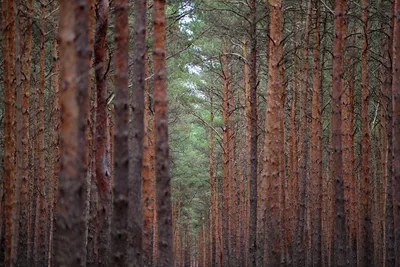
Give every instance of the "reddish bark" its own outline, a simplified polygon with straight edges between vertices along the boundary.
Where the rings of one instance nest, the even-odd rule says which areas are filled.
[[[155,0],[153,7],[153,22],[154,40],[153,44],[154,90],[154,103],[155,113],[154,117],[155,125],[155,135],[156,181],[156,196],[157,218],[158,254],[157,267],[168,267],[173,264],[172,241],[171,208],[171,191],[169,167],[168,125],[166,93],[167,93],[166,80],[165,40],[165,0]]]
[[[265,243],[267,254],[267,266],[278,266],[281,260],[282,244],[281,220],[282,216],[280,209],[281,206],[282,186],[284,179],[284,106],[285,99],[284,86],[284,70],[281,62],[283,55],[283,26],[282,1],[278,0],[269,1],[271,18],[270,25],[270,31],[269,50],[270,54],[268,70],[268,80],[267,97],[268,106],[266,112],[266,118],[264,148],[264,161],[262,177],[266,182],[267,187],[265,188],[267,197],[265,205],[267,214],[269,218],[266,221],[266,243]]]
[[[335,5],[335,24],[333,58],[332,83],[331,116],[331,126],[332,138],[331,142],[332,148],[332,176],[334,183],[334,232],[334,248],[333,252],[335,264],[337,266],[346,266],[346,253],[345,246],[346,242],[345,227],[344,200],[343,172],[341,126],[342,117],[341,108],[342,81],[341,77],[343,69],[343,33],[345,24],[344,23],[344,5],[345,1],[341,0],[336,0]]]

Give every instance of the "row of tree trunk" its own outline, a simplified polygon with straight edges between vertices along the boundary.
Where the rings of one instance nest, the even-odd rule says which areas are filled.
[[[336,0],[334,9],[329,11],[317,0],[307,0],[304,36],[293,36],[292,79],[286,78],[283,27],[283,0],[266,1],[268,9],[268,73],[266,94],[265,131],[260,133],[258,86],[257,68],[256,1],[249,1],[248,33],[243,42],[243,92],[234,88],[230,59],[229,41],[223,41],[220,59],[222,86],[222,134],[220,138],[222,153],[222,182],[218,181],[215,171],[214,151],[215,133],[214,124],[215,92],[210,92],[209,154],[210,208],[203,225],[191,236],[180,227],[186,224],[181,213],[182,205],[180,199],[174,206],[174,244],[175,266],[397,266],[400,262],[400,216],[399,91],[399,15],[400,0],[392,3],[389,23],[383,23],[380,44],[380,93],[377,98],[381,107],[371,120],[371,94],[370,75],[371,31],[369,17],[370,3],[365,0],[360,1],[361,11],[361,49],[357,51],[357,28],[350,28],[350,1]],[[330,94],[327,103],[324,91],[326,51],[326,19],[320,14],[332,11],[334,16],[333,43]],[[360,113],[360,154],[356,155],[355,122],[356,108]],[[355,100],[357,55],[360,55],[360,101]],[[324,144],[329,146],[328,163],[324,162]],[[323,136],[327,124],[331,128],[328,142]],[[330,105],[330,119],[324,118],[323,111]],[[382,123],[378,130],[374,129],[377,116]],[[263,140],[263,152],[257,149]],[[287,102],[290,107],[289,113],[284,109]],[[286,93],[287,82],[291,91]],[[235,116],[239,117],[237,122],[232,121]],[[262,152],[262,161],[257,162]],[[187,242],[194,238],[191,246]]]
[[[38,10],[36,0],[2,0],[2,37],[4,96],[5,101],[3,195],[1,203],[1,247],[1,266],[152,266],[172,266],[172,233],[166,90],[165,51],[165,1],[159,0],[153,2],[153,104],[155,112],[149,132],[149,91],[147,80],[149,73],[149,60],[146,43],[147,33],[147,0],[135,0],[135,20],[133,32],[133,76],[129,77],[129,28],[128,23],[130,3],[126,0],[113,0],[114,24],[113,41],[107,40],[109,24],[109,0],[80,0],[40,1]],[[33,31],[33,10],[40,14],[39,68],[39,84],[36,88],[31,81],[36,78],[32,73]],[[52,50],[51,72],[48,94],[52,95],[51,107],[47,108],[44,101],[46,92],[45,53]],[[114,91],[108,89],[110,57],[109,44],[113,42]],[[132,81],[132,98],[129,90],[129,80]],[[51,114],[46,123],[45,110]],[[94,71],[94,84],[91,80]]]

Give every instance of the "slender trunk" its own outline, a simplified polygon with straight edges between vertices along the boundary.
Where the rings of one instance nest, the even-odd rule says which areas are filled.
[[[14,133],[15,109],[14,78],[15,77],[14,68],[14,33],[15,35],[14,12],[15,8],[14,1],[8,0],[3,0],[2,4],[3,14],[2,12],[3,19],[2,23],[3,29],[2,35],[3,51],[3,64],[4,68],[3,72],[4,94],[4,145],[3,170],[4,198],[5,242],[5,266],[10,266],[15,262],[16,256],[13,247],[12,239],[13,235],[13,213],[15,210],[15,200],[14,196],[15,192],[15,183],[14,179],[16,166],[14,161],[15,155],[15,137]]]
[[[107,113],[107,93],[106,70],[106,50],[105,46],[108,23],[108,0],[98,0],[96,8],[96,29],[94,51],[94,62],[96,86],[97,97],[96,124],[96,135],[95,154],[96,176],[99,200],[98,218],[99,228],[98,242],[99,244],[99,259],[98,266],[109,266],[110,262],[110,244],[111,238],[110,233],[111,199],[111,171],[109,155],[109,131]]]
[[[35,235],[34,240],[34,258],[35,266],[42,266],[46,264],[45,238],[47,218],[46,190],[45,181],[45,146],[44,142],[45,138],[44,119],[44,101],[45,79],[45,44],[46,16],[46,10],[47,8],[45,0],[41,2],[40,22],[40,64],[39,85],[37,93],[39,104],[37,112],[38,126],[38,147],[39,171],[37,175],[37,185],[38,195],[36,201]]]
[[[128,217],[130,213],[136,218],[140,219],[137,208],[140,203],[136,196],[130,204],[129,200],[129,168],[129,140],[128,136],[129,122],[129,113],[128,104],[129,100],[128,83],[128,2],[125,0],[118,0],[114,2],[115,14],[115,62],[114,60],[115,71],[115,137],[111,136],[114,140],[115,149],[114,156],[114,183],[113,192],[114,198],[111,228],[111,234],[112,266],[126,266],[128,263],[128,245],[129,233],[133,234],[135,242],[141,241],[136,232],[129,231],[128,224],[129,222]],[[134,147],[134,151],[139,150],[140,147]],[[134,87],[134,89],[141,90],[141,88]],[[135,168],[135,176],[138,172]],[[140,183],[136,186],[140,189]],[[129,210],[131,204],[133,209]],[[139,266],[136,263],[132,266]],[[136,76],[140,74],[135,72]],[[135,250],[135,257],[137,252]]]
[[[270,27],[270,54],[268,70],[268,77],[267,102],[269,103],[266,112],[266,122],[265,130],[266,132],[264,144],[264,163],[262,175],[264,181],[266,179],[266,195],[268,195],[265,205],[269,218],[266,221],[266,240],[265,244],[267,252],[267,266],[279,266],[281,259],[281,246],[282,232],[281,219],[282,215],[280,209],[281,205],[282,189],[282,184],[284,173],[284,104],[285,100],[284,83],[284,70],[281,62],[283,55],[283,26],[282,1],[278,0],[269,1],[271,18]]]
[[[88,213],[87,202],[89,199],[88,193],[89,185],[89,167],[89,127],[90,97],[91,85],[88,80],[91,80],[90,70],[91,66],[91,50],[89,40],[91,33],[89,32],[90,28],[90,9],[94,0],[78,0],[76,8],[76,22],[75,27],[76,37],[77,65],[77,70],[78,78],[76,86],[76,93],[77,103],[79,107],[78,132],[79,137],[78,144],[78,152],[80,157],[79,164],[77,167],[81,177],[84,177],[85,205],[84,219],[85,235],[85,239],[87,238],[88,228],[87,219]],[[86,262],[86,248],[85,246],[83,257],[84,264]]]
[[[344,198],[343,175],[341,124],[341,105],[342,83],[341,77],[343,69],[343,61],[342,57],[343,51],[343,44],[344,18],[344,0],[336,0],[335,5],[335,33],[333,55],[332,88],[331,113],[332,149],[332,176],[335,182],[334,189],[334,210],[335,214],[334,218],[334,254],[336,266],[346,266],[346,255],[345,246],[346,242],[345,229]]]
[[[386,210],[385,215],[386,220],[385,225],[385,239],[386,249],[385,264],[387,267],[391,267],[395,266],[395,241],[394,230],[393,187],[393,121],[393,76],[393,67],[392,63],[394,48],[393,50],[394,19],[395,21],[394,13],[395,7],[394,2],[392,2],[388,35],[388,43],[387,48],[389,69],[387,69],[385,94],[386,94],[387,118],[386,122],[387,148],[387,172],[385,194],[385,206]]]
[[[59,65],[58,50],[57,37],[58,32],[55,28],[54,38],[52,44],[52,54],[53,58],[52,65],[54,74],[53,83],[54,96],[53,111],[53,133],[52,146],[53,148],[51,161],[53,165],[53,171],[51,181],[50,179],[52,185],[49,188],[50,199],[49,203],[49,209],[50,227],[48,259],[48,265],[52,267],[53,249],[54,223],[55,212],[53,211],[55,210],[58,197],[57,191],[59,178],[60,164],[59,166],[60,154],[60,111],[59,86]],[[57,8],[55,2],[53,2],[53,8]]]
[[[13,265],[16,265],[18,256],[19,233],[20,220],[19,222],[20,214],[20,202],[21,186],[23,179],[24,165],[23,158],[23,145],[22,141],[23,115],[22,105],[23,89],[21,81],[22,77],[21,68],[21,37],[19,0],[14,0],[15,6],[13,17],[15,21],[15,44],[14,48],[15,58],[15,78],[16,104],[15,108],[16,112],[16,130],[15,134],[16,138],[16,172],[15,191],[14,195],[15,201],[13,213],[12,242],[12,257]]]
[[[321,75],[320,48],[319,15],[319,1],[315,1],[315,6],[316,10],[315,15],[314,41],[313,54],[313,82],[312,105],[311,141],[310,177],[311,183],[312,193],[311,197],[312,201],[312,205],[310,207],[312,215],[311,221],[312,227],[312,243],[311,247],[312,255],[312,266],[322,266],[322,249],[321,245],[322,229],[321,219],[322,215],[322,129],[321,106]]]
[[[158,254],[157,267],[168,267],[173,265],[172,242],[171,207],[171,191],[169,165],[168,127],[166,92],[167,94],[166,81],[165,39],[165,0],[155,0],[153,6],[153,26],[154,32],[153,53],[154,75],[154,103],[155,113],[154,117],[155,123],[155,132],[156,136],[155,141],[156,173],[156,195],[158,243]]]
[[[209,147],[209,177],[210,181],[211,201],[211,229],[212,233],[211,240],[211,246],[212,254],[211,256],[212,260],[211,267],[216,267],[217,259],[217,249],[216,245],[218,236],[217,235],[217,196],[216,183],[214,175],[214,165],[213,161],[214,149],[214,140],[215,136],[213,126],[214,128],[214,121],[213,98],[213,93],[209,91],[210,99],[210,127],[209,132],[210,130]]]
[[[248,266],[252,267],[256,267],[257,239],[257,210],[258,202],[257,204],[258,180],[257,176],[258,172],[258,161],[257,152],[258,138],[257,123],[258,119],[257,102],[257,54],[256,21],[256,12],[257,12],[255,0],[250,1],[251,16],[251,21],[249,34],[250,44],[250,53],[248,67],[249,71],[248,78],[248,95],[246,99],[248,132],[246,133],[247,137],[247,157],[248,159],[246,168],[247,170],[247,178],[249,182],[250,194],[250,206],[249,229],[249,243]]]
[[[361,170],[362,174],[361,187],[361,196],[360,198],[361,208],[359,216],[360,231],[359,244],[360,253],[359,264],[361,266],[367,266],[373,262],[373,239],[371,215],[370,198],[371,191],[370,180],[370,170],[369,166],[370,162],[370,143],[369,114],[369,89],[368,48],[368,27],[367,23],[368,17],[368,5],[367,0],[362,0],[362,16],[363,28],[362,35],[361,68],[361,122],[361,131],[362,135],[361,146]]]
[[[27,17],[25,21],[25,39],[24,41],[25,45],[23,49],[21,46],[21,51],[23,55],[22,64],[23,79],[22,84],[23,89],[22,96],[22,106],[21,110],[22,114],[22,127],[21,131],[22,137],[22,159],[21,163],[22,171],[20,207],[19,234],[18,264],[26,266],[28,263],[28,243],[29,218],[28,220],[29,212],[29,182],[31,178],[29,175],[29,100],[30,88],[31,66],[32,38],[32,21],[30,17],[32,14],[33,9],[32,0],[28,0],[27,5]]]
[[[396,14],[395,18],[393,42],[393,174],[394,178],[393,185],[394,189],[393,206],[394,215],[395,253],[395,260],[396,266],[400,264],[400,72],[400,16],[397,15],[400,13],[400,0],[395,0],[394,14]]]
[[[142,209],[141,211],[142,177],[143,142],[144,128],[144,104],[146,56],[146,32],[147,26],[146,22],[147,10],[147,0],[138,0],[136,3],[136,10],[134,34],[134,46],[133,50],[134,56],[134,67],[133,94],[132,112],[133,118],[133,164],[131,172],[130,197],[130,209],[132,216],[129,221],[132,223],[130,231],[133,239],[133,255],[135,255],[133,262],[133,266],[142,266]]]
[[[343,81],[343,86],[345,89],[341,97],[342,109],[342,146],[343,170],[345,201],[346,231],[348,258],[351,265],[356,265],[357,253],[356,254],[357,245],[357,223],[358,219],[356,215],[355,202],[356,204],[356,196],[355,192],[356,188],[355,173],[354,164],[355,166],[354,155],[354,98],[355,76],[355,67],[353,66],[349,71]],[[355,60],[352,58],[354,53],[348,53],[344,59],[347,64],[355,64]],[[346,33],[349,27],[348,21],[344,27],[344,32]],[[356,35],[354,35],[352,46],[355,46],[355,41]],[[348,34],[344,34],[343,38],[346,39],[347,35]]]
[[[299,206],[297,222],[296,245],[295,260],[297,265],[302,266],[306,264],[307,245],[304,241],[306,238],[305,234],[307,225],[307,206],[306,202],[308,185],[307,183],[309,156],[309,127],[307,117],[308,87],[309,65],[308,59],[309,55],[310,24],[311,16],[312,1],[308,0],[307,5],[307,10],[304,40],[304,51],[301,66],[301,74],[299,91],[300,103],[300,122],[299,145],[299,186]]]
[[[144,130],[143,153],[142,176],[142,203],[143,225],[143,235],[142,239],[143,253],[143,265],[146,267],[152,267],[152,237],[154,205],[153,204],[154,200],[153,197],[155,188],[151,174],[152,165],[151,158],[152,152],[151,150],[152,146],[151,135],[152,131],[149,131],[150,104],[149,101],[149,84],[146,78],[144,85],[145,87],[144,98]],[[146,48],[145,63],[145,77],[149,77],[149,58],[147,49]],[[147,0],[146,2],[146,8],[147,6]]]
[[[230,165],[229,150],[229,117],[230,113],[229,100],[229,93],[230,81],[226,48],[224,43],[223,53],[221,56],[222,67],[223,85],[222,91],[223,96],[222,109],[223,133],[222,144],[222,155],[223,189],[223,201],[222,205],[223,207],[224,213],[222,213],[222,221],[223,255],[223,266],[229,266],[230,261],[229,246],[230,242],[229,241],[229,219],[230,210],[229,212],[230,195],[229,191],[230,177],[229,169]]]

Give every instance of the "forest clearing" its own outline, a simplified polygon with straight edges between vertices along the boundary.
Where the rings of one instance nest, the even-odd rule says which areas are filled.
[[[180,267],[373,266],[400,267],[400,0],[42,0],[1,0],[0,113],[0,266],[71,267],[83,266]]]

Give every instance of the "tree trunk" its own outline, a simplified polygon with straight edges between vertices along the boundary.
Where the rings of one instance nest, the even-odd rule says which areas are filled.
[[[394,14],[396,13],[394,25],[393,48],[393,173],[394,179],[393,183],[394,191],[394,200],[393,207],[395,222],[394,220],[395,238],[395,265],[400,264],[400,16],[397,15],[400,13],[400,0],[396,0]]]
[[[209,177],[210,181],[211,201],[211,229],[212,233],[211,238],[211,259],[212,257],[211,267],[216,267],[217,261],[217,226],[217,195],[218,193],[216,189],[216,181],[214,175],[214,164],[213,160],[214,150],[214,140],[215,136],[214,131],[214,121],[213,98],[213,93],[209,91],[210,101],[210,127],[209,132],[210,130],[209,147]]]
[[[76,5],[74,1],[62,0],[60,3],[60,28],[59,32],[60,40],[60,88],[61,120],[60,143],[61,163],[59,177],[59,196],[55,235],[55,266],[80,266],[84,265],[85,246],[85,223],[84,218],[86,196],[85,185],[85,178],[76,166],[82,157],[78,153],[78,139],[85,136],[79,136],[78,124],[79,120],[78,105],[76,95],[76,77],[77,79],[75,36],[75,19]]]
[[[32,14],[33,9],[32,0],[28,0],[27,5],[27,17],[24,22],[25,30],[24,48],[21,47],[21,51],[23,55],[22,62],[22,70],[23,76],[22,85],[23,89],[22,96],[22,106],[21,110],[22,114],[22,127],[21,131],[22,137],[22,159],[21,163],[22,171],[20,207],[19,233],[18,264],[25,266],[28,265],[28,249],[29,209],[29,182],[31,178],[29,175],[29,99],[30,89],[31,67],[32,37],[32,21],[30,17]]]
[[[133,50],[134,56],[134,72],[135,76],[133,82],[133,101],[132,105],[133,125],[133,164],[131,172],[130,199],[131,208],[130,209],[132,216],[129,221],[132,223],[130,231],[133,239],[133,253],[134,257],[133,262],[133,266],[143,266],[142,253],[142,211],[141,206],[142,196],[142,170],[143,148],[144,122],[144,104],[146,57],[146,30],[147,26],[146,22],[147,10],[147,1],[143,0],[138,0],[136,3],[136,10],[134,34],[134,46]]]
[[[227,57],[226,45],[224,42],[223,52],[221,56],[223,84],[222,92],[223,96],[222,105],[223,136],[222,141],[222,164],[223,196],[222,206],[224,211],[222,214],[222,235],[223,257],[223,266],[229,266],[230,261],[229,246],[229,224],[230,220],[229,216],[230,212],[229,210],[230,196],[230,189],[229,185],[230,181],[229,166],[230,168],[229,147],[229,126],[230,128],[229,119],[230,112],[229,107],[229,91],[230,81]]]
[[[386,88],[385,92],[386,96],[387,118],[386,122],[387,148],[387,172],[385,194],[385,204],[386,210],[385,219],[386,217],[385,226],[385,238],[386,250],[385,263],[387,267],[391,267],[395,266],[395,246],[394,223],[393,178],[393,127],[393,77],[394,79],[392,62],[394,49],[393,48],[394,41],[393,38],[394,31],[394,23],[395,19],[394,14],[395,6],[395,2],[392,2],[388,35],[388,43],[387,47],[389,68],[387,69],[386,82]]]
[[[111,208],[111,171],[109,155],[109,127],[107,115],[107,93],[106,70],[106,49],[105,45],[108,25],[108,0],[98,0],[96,8],[96,29],[94,51],[94,62],[96,85],[97,99],[96,122],[96,135],[95,154],[96,176],[99,200],[98,218],[99,228],[98,242],[99,244],[99,266],[109,266],[110,262],[110,243],[111,239],[110,232]]]
[[[264,162],[262,176],[265,181],[267,186],[265,190],[268,197],[265,204],[266,212],[269,217],[266,221],[266,240],[265,244],[267,251],[267,266],[279,266],[281,261],[282,230],[281,221],[282,215],[280,210],[281,204],[281,197],[283,196],[282,187],[282,183],[284,180],[284,170],[285,166],[284,161],[284,104],[285,100],[284,79],[284,70],[281,62],[283,55],[283,26],[282,1],[278,0],[269,0],[271,18],[270,27],[269,54],[270,54],[268,70],[268,79],[267,100],[268,106],[266,112],[266,119],[264,149]]]
[[[359,214],[360,222],[360,229],[359,246],[360,251],[359,266],[367,266],[372,263],[374,258],[372,224],[371,217],[370,196],[371,192],[370,179],[370,170],[369,166],[370,162],[370,140],[369,117],[369,89],[368,48],[368,27],[367,23],[368,17],[368,5],[367,0],[362,0],[362,16],[363,28],[362,35],[361,68],[361,129],[362,136],[361,145],[361,173],[362,171],[361,180],[361,195],[360,199],[361,209]]]
[[[173,265],[172,242],[171,202],[171,191],[169,165],[168,127],[166,92],[167,94],[166,81],[165,39],[165,0],[155,0],[153,7],[153,20],[154,40],[153,44],[154,88],[154,103],[155,113],[154,117],[155,123],[155,138],[156,178],[156,195],[158,243],[157,242],[158,252],[157,267],[168,267]]]
[[[129,169],[129,140],[128,136],[129,122],[129,114],[128,71],[128,4],[126,0],[117,0],[114,2],[115,14],[115,80],[115,137],[111,136],[114,140],[115,149],[114,156],[114,183],[113,192],[114,198],[111,231],[112,266],[127,266],[130,253],[128,253],[128,245],[129,233],[133,234],[135,242],[141,242],[141,239],[137,237],[137,232],[130,232],[128,226],[129,221],[128,217],[131,212],[134,218],[141,219],[136,206],[141,204],[136,195],[133,201],[129,203]],[[133,151],[139,150],[141,146],[133,148]],[[130,203],[133,208],[128,212],[130,207]],[[137,90],[141,90],[141,88],[133,87]],[[140,183],[136,185],[140,190]],[[137,175],[137,169],[133,175]],[[140,74],[135,72],[135,76]],[[132,122],[136,123],[135,118]],[[132,266],[139,266],[135,264]],[[135,256],[137,255],[135,250]]]
[[[45,238],[47,218],[46,190],[45,181],[45,146],[44,142],[45,138],[44,112],[45,68],[45,44],[46,18],[46,10],[47,8],[45,0],[41,2],[40,22],[40,62],[39,87],[37,92],[39,104],[37,112],[38,126],[38,145],[39,171],[37,175],[37,187],[38,193],[36,201],[35,235],[34,240],[34,256],[35,266],[42,266],[46,264]]]
[[[14,70],[14,33],[15,35],[14,12],[15,6],[14,1],[8,0],[3,0],[2,4],[3,12],[2,14],[3,18],[2,25],[3,61],[4,71],[3,69],[4,95],[4,151],[3,164],[4,204],[5,236],[5,266],[10,266],[15,263],[16,258],[16,254],[13,248],[14,243],[12,243],[14,218],[13,213],[15,210],[15,200],[14,196],[15,192],[15,183],[14,179],[16,172],[15,159],[15,131],[14,127],[15,115],[15,108],[14,79],[15,75]]]
[[[58,32],[56,28],[54,28],[54,38],[52,44],[52,65],[54,74],[53,81],[54,98],[53,109],[53,128],[52,151],[51,163],[53,164],[53,169],[52,178],[50,178],[49,183],[51,182],[51,186],[49,188],[50,199],[49,203],[49,213],[50,222],[49,232],[50,230],[49,239],[48,265],[52,266],[53,250],[54,226],[55,208],[57,207],[58,191],[57,191],[59,182],[60,160],[60,108],[59,75],[59,66],[58,47],[57,40]],[[56,7],[56,2],[53,2],[53,9],[57,8]]]
[[[341,107],[342,81],[341,77],[343,69],[343,44],[344,18],[344,0],[336,0],[335,5],[335,32],[333,55],[332,86],[331,112],[332,150],[332,177],[335,183],[334,188],[334,226],[334,248],[335,266],[346,266],[346,255],[345,246],[346,242],[345,229],[344,198],[343,175],[341,124]]]
[[[319,1],[315,1],[315,21],[314,36],[313,59],[313,82],[312,105],[311,139],[310,166],[311,196],[312,204],[309,208],[311,211],[312,216],[311,220],[312,238],[311,246],[312,258],[312,262],[313,266],[322,266],[322,249],[321,245],[322,233],[322,225],[321,223],[322,213],[322,137],[321,99],[321,75],[320,48],[319,15]]]
[[[249,183],[250,192],[250,199],[249,238],[248,266],[252,267],[256,267],[257,239],[257,210],[258,202],[257,204],[258,180],[257,176],[258,172],[258,161],[257,152],[258,138],[257,123],[258,119],[257,102],[257,60],[256,15],[257,11],[256,6],[256,1],[252,0],[250,3],[251,21],[249,33],[250,45],[250,54],[248,62],[245,64],[249,70],[249,74],[245,74],[246,78],[248,75],[247,95],[246,99],[247,129],[246,135],[247,145],[247,179]]]
[[[76,87],[76,96],[79,109],[78,133],[79,137],[78,144],[78,151],[80,158],[77,167],[80,174],[84,178],[85,203],[84,221],[85,227],[85,238],[87,238],[88,228],[87,217],[88,219],[88,206],[87,208],[89,198],[88,191],[90,182],[89,181],[89,132],[89,123],[90,119],[89,115],[90,109],[90,105],[91,77],[90,73],[91,65],[91,57],[90,28],[90,20],[91,8],[93,0],[78,0],[76,8],[76,20],[75,29],[76,33],[77,69],[78,79]],[[83,258],[84,262],[86,262],[86,254],[87,250],[85,248]]]

